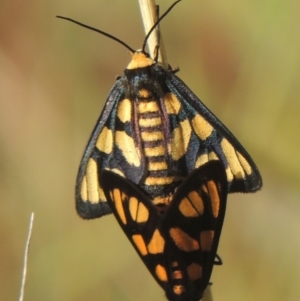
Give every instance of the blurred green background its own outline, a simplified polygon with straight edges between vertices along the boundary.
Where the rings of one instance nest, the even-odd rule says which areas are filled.
[[[74,210],[74,191],[75,179],[82,153],[116,75],[121,74],[130,60],[127,50],[113,41],[55,17],[60,14],[99,28],[119,37],[134,48],[140,48],[144,35],[137,1],[65,1],[1,0],[0,16],[0,222],[0,300],[17,300],[19,294],[24,250],[30,212],[34,211],[36,215],[29,258],[25,300],[103,301],[143,301],[164,300],[163,292],[154,281],[123,234],[112,216],[92,221],[82,221]],[[224,263],[223,267],[215,267],[212,277],[214,301],[300,300],[300,204],[299,199],[300,129],[300,2],[295,0],[231,0],[225,1],[185,0],[176,7],[162,23],[161,27],[169,63],[181,70],[178,74],[217,116],[227,125],[249,152],[259,167],[264,180],[263,191],[250,195],[230,195],[219,251]],[[174,0],[160,1],[162,11],[166,10]]]

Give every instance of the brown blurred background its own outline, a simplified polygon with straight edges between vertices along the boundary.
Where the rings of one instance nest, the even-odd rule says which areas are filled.
[[[1,0],[0,16],[0,241],[0,300],[17,300],[19,294],[24,250],[30,212],[34,211],[36,215],[30,252],[25,300],[102,301],[143,301],[164,300],[163,292],[154,281],[123,234],[112,216],[92,221],[83,221],[76,214],[74,207],[74,187],[77,170],[85,145],[99,115],[116,75],[121,74],[130,60],[127,50],[113,41],[55,17],[59,13],[104,30],[122,39],[133,48],[140,48],[144,35],[137,1],[65,1]],[[215,267],[212,278],[214,301],[299,300],[300,296],[300,190],[299,186],[300,174],[300,115],[300,2],[295,0],[266,1],[232,0],[227,1],[185,0],[174,9],[161,25],[169,63],[180,68],[179,76],[229,128],[247,149],[259,167],[264,180],[263,190],[255,195],[230,195],[219,251],[224,263],[223,267]],[[174,0],[161,1],[161,11],[165,11]]]

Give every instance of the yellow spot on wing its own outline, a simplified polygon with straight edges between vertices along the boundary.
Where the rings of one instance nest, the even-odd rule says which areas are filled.
[[[143,223],[147,221],[149,216],[149,211],[143,203],[139,202],[137,214],[137,217],[136,222],[139,223]]]
[[[134,221],[136,220],[137,213],[138,203],[138,202],[137,198],[133,197],[130,197],[129,200],[129,211],[131,216]]]
[[[87,189],[87,183],[86,176],[84,176],[81,183],[81,187],[80,194],[81,198],[83,201],[87,201],[88,200]]]
[[[228,161],[230,167],[235,178],[240,179],[246,178],[245,177],[245,173],[243,168],[232,145],[231,145],[227,139],[223,138],[221,142],[221,146],[224,153]]]
[[[203,201],[201,197],[197,191],[191,191],[188,195],[189,200],[190,200],[196,209],[199,214],[202,215],[203,215],[204,210],[204,206]]]
[[[201,249],[204,251],[209,252],[211,249],[213,239],[214,235],[214,231],[212,230],[205,230],[207,231],[202,231],[200,234],[200,241]]]
[[[213,130],[213,127],[200,115],[196,115],[192,120],[193,129],[200,138],[200,139],[204,140],[210,136]]]
[[[132,118],[132,105],[130,100],[128,99],[122,99],[124,100],[120,101],[117,112],[117,115],[119,118],[123,123],[130,122]]]
[[[185,154],[190,140],[191,134],[192,129],[191,128],[190,123],[188,119],[185,120],[179,123],[178,127],[174,129],[172,133],[171,146],[171,153],[174,160],[178,160],[179,159]]]
[[[113,200],[115,203],[116,210],[123,224],[125,225],[127,222],[122,202],[122,197],[121,193],[119,189],[115,188],[113,191]]]
[[[211,180],[207,182],[208,193],[211,199],[212,209],[212,214],[213,212],[214,217],[218,217],[219,214],[220,200],[216,184],[214,181]]]
[[[199,264],[195,263],[190,264],[187,268],[187,270],[189,277],[192,281],[194,281],[198,279],[202,278],[202,268]]]
[[[250,175],[252,173],[252,169],[251,167],[245,158],[238,152],[237,151],[237,156],[239,160],[247,175]]]
[[[98,138],[96,143],[96,147],[101,151],[107,154],[111,153],[113,148],[113,134],[111,130],[106,127],[104,127],[101,132]]]
[[[161,235],[158,229],[157,228],[154,232],[152,237],[149,243],[148,244],[147,248],[149,253],[154,254],[163,253],[164,249],[165,241],[163,237]]]
[[[138,249],[141,254],[142,255],[144,256],[148,254],[146,246],[143,238],[140,234],[135,234],[137,235],[132,235],[132,239],[135,245]]]
[[[191,237],[189,235],[179,228],[171,228],[169,231],[171,237],[179,249],[187,252],[191,252],[199,249],[199,245],[197,241]]]
[[[234,177],[232,172],[229,166],[226,168],[226,173],[227,179],[230,183],[232,181]]]
[[[167,282],[168,280],[168,279],[167,275],[166,270],[162,265],[158,264],[155,268],[155,273],[160,280],[164,282]]]
[[[207,162],[209,161],[208,156],[207,154],[203,154],[199,156],[196,161],[195,166],[197,168],[203,165]]]
[[[208,155],[208,157],[209,161],[216,160],[218,160],[218,158],[215,152],[211,151]]]
[[[94,159],[90,158],[88,161],[86,171],[86,184],[87,198],[89,202],[94,203],[98,203],[99,201],[99,188],[98,179],[97,164]]]
[[[170,92],[171,93],[166,93],[164,96],[164,103],[166,107],[166,110],[168,114],[173,114],[178,115],[179,112],[181,108],[181,104],[179,100],[177,99],[176,95]]]
[[[123,172],[115,168],[114,168],[112,169],[111,170],[111,171],[123,177],[125,177]]]
[[[190,201],[186,198],[184,198],[180,203],[179,208],[180,212],[186,217],[198,217],[199,215],[198,213],[193,206]]]
[[[138,149],[135,145],[133,138],[127,135],[126,132],[122,131],[116,131],[116,143],[117,145],[121,150],[128,163],[135,166],[140,166],[140,154]]]

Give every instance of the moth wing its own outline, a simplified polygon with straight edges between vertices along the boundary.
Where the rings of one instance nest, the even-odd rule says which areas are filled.
[[[192,170],[212,160],[220,160],[224,165],[226,170],[229,192],[254,192],[261,188],[262,184],[262,178],[253,160],[241,144],[226,127],[197,97],[176,75],[169,73],[166,80],[166,84],[173,95],[173,102],[177,103],[177,123],[176,128],[174,132],[172,144],[177,145],[184,140],[181,132],[184,132],[186,137],[189,135],[189,142],[184,149],[187,160],[190,161],[185,164]],[[189,158],[195,158],[194,161]],[[178,157],[182,154],[179,152]]]
[[[199,300],[208,284],[215,262],[216,254],[220,237],[225,214],[227,194],[227,180],[224,168],[219,161],[212,161],[205,164],[191,173],[178,188],[172,201],[166,211],[161,226],[161,230],[163,234],[167,239],[167,243],[173,250],[177,250],[178,266],[177,279],[182,272],[183,281],[188,289],[181,294],[186,294],[183,300]],[[176,294],[172,289],[167,294],[170,300],[176,300]]]
[[[123,83],[121,78],[116,83],[110,92],[104,108],[98,120],[90,138],[81,161],[76,181],[76,189],[75,194],[77,211],[80,216],[87,219],[96,218],[112,212],[107,203],[102,187],[101,171],[105,169],[111,170],[135,181],[142,175],[143,167],[138,149],[134,143],[134,125],[131,121],[131,116],[132,112],[130,100],[124,98],[125,93]]]
[[[102,174],[103,188],[107,201],[121,228],[152,275],[160,285],[164,288],[165,280],[167,276],[162,264],[164,256],[163,253],[165,245],[165,238],[161,235],[159,227],[161,219],[157,209],[143,192],[132,182],[110,171],[105,170]]]
[[[215,259],[225,213],[227,190],[227,182],[224,168],[220,162],[214,161],[206,164],[193,172],[178,188],[173,200],[167,208],[164,214],[160,214],[157,209],[143,192],[137,186],[126,179],[110,171],[103,171],[102,175],[104,192],[108,203],[121,227],[152,275],[165,291],[169,300],[199,300],[209,281]],[[185,288],[182,290],[178,282],[183,283]]]

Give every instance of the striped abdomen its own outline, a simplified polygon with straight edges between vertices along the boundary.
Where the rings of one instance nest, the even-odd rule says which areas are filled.
[[[138,106],[138,123],[142,146],[144,154],[146,166],[146,176],[142,184],[147,193],[153,198],[153,203],[158,204],[162,203],[165,204],[169,203],[173,195],[173,191],[172,187],[177,177],[169,173],[168,158],[168,147],[167,130],[166,119],[156,99],[149,98],[139,99]]]

